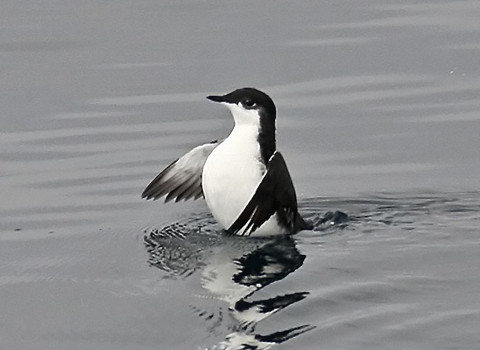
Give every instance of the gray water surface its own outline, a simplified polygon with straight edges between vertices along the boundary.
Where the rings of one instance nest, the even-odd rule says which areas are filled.
[[[282,1],[97,1],[2,1],[0,16],[0,280],[0,349],[241,349],[247,346],[259,349],[478,349],[480,338],[480,160],[480,3],[476,1]],[[242,86],[255,86],[270,94],[278,106],[278,146],[288,162],[303,214],[319,223],[326,212],[343,211],[350,221],[329,227],[328,222],[288,240],[258,241],[223,237],[202,201],[166,205],[140,200],[141,191],[162,168],[197,144],[225,137],[234,123],[226,110],[204,100],[211,93],[225,93]]]

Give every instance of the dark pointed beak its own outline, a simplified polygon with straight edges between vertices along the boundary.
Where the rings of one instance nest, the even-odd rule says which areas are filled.
[[[225,102],[225,96],[215,96],[211,95],[213,96],[207,96],[206,98],[214,102],[219,102],[217,103],[224,102]]]

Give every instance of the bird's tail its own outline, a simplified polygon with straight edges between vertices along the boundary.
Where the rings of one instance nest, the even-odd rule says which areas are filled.
[[[306,221],[300,214],[301,213],[297,213],[296,217],[295,226],[295,232],[296,232],[304,230],[311,230],[313,229],[313,225],[310,221]]]

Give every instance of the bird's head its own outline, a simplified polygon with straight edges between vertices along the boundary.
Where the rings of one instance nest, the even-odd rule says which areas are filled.
[[[223,104],[228,107],[232,114],[236,125],[255,125],[260,127],[260,125],[275,125],[276,115],[276,108],[274,103],[270,97],[265,93],[254,88],[242,88],[233,91],[225,95],[217,96],[208,96],[207,99]]]

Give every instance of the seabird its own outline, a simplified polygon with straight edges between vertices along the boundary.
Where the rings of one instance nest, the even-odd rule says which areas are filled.
[[[233,116],[235,124],[229,136],[222,141],[215,141],[196,147],[170,164],[147,186],[142,194],[142,198],[157,200],[166,195],[165,201],[197,199],[203,196],[214,217],[229,234],[252,236],[265,236],[283,234],[294,234],[301,230],[312,229],[311,225],[304,220],[298,211],[295,189],[285,161],[282,155],[276,148],[276,106],[268,95],[254,88],[241,88],[222,96],[207,96],[209,100],[225,105]]]

